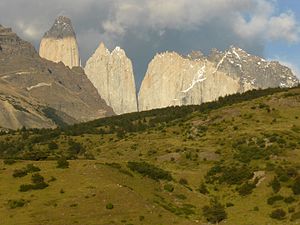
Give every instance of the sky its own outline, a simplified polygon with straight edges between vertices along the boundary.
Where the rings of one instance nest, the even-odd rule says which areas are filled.
[[[0,24],[8,27],[12,27],[15,32],[24,39],[31,42],[38,49],[40,41],[43,35],[52,25],[56,17],[63,15],[71,18],[78,40],[83,65],[96,49],[100,42],[104,42],[111,51],[116,46],[122,47],[133,62],[137,85],[139,86],[147,69],[148,64],[156,53],[166,51],[176,51],[182,54],[187,54],[193,50],[199,50],[208,55],[212,47],[224,51],[231,45],[242,48],[252,54],[260,56],[270,60],[276,60],[290,67],[300,79],[300,0],[294,0],[50,0],[0,0]]]

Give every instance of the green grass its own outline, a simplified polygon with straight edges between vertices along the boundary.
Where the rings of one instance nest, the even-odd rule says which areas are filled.
[[[158,224],[206,224],[206,218],[203,214],[203,207],[208,206],[215,199],[226,208],[227,219],[219,224],[237,225],[260,224],[294,224],[298,221],[300,196],[294,194],[292,188],[299,179],[300,158],[300,88],[282,90],[259,92],[224,99],[219,102],[206,105],[164,109],[126,115],[55,130],[23,130],[0,135],[0,155],[6,162],[0,161],[0,225],[21,224],[65,225],[82,224],[97,225],[118,224]],[[44,177],[45,183],[49,185],[45,189],[20,192],[19,187],[24,184],[32,184],[31,177],[38,173]],[[281,220],[272,219],[270,215],[277,209],[282,209],[288,214]],[[68,159],[69,165],[66,169],[57,168],[57,159]],[[22,170],[26,168],[33,169],[19,177],[13,177],[14,170]],[[275,176],[280,183],[280,190],[274,191],[271,184]]]

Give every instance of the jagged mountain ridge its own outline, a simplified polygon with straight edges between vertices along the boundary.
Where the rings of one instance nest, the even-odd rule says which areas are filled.
[[[45,109],[51,109],[53,116],[58,117],[65,123],[69,124],[92,120],[110,115],[114,115],[112,109],[106,105],[84,73],[82,69],[78,68],[70,69],[61,63],[54,63],[40,58],[32,45],[22,40],[9,28],[5,28],[0,26],[0,76],[1,84],[6,87],[1,89],[1,93],[2,109],[0,117],[4,119],[0,120],[1,127],[16,129],[23,126],[40,128],[45,127],[53,127],[57,125],[53,119],[49,114],[45,113]],[[10,118],[6,122],[5,118]]]
[[[97,89],[99,93],[109,106],[111,106],[116,114],[121,114],[133,112],[137,112],[137,105],[136,90],[133,69],[132,64],[130,60],[126,55],[125,51],[119,47],[117,47],[111,52],[107,49],[103,43],[101,43],[95,52],[87,62],[84,70],[87,76]]]
[[[73,29],[71,20],[68,18],[63,16],[59,16],[55,21],[53,25],[50,30],[46,32],[42,39],[40,44],[39,53],[41,57],[55,62],[63,62],[67,66],[71,68],[80,66],[80,59],[77,41],[74,29]]]
[[[281,65],[277,62],[269,62],[259,57],[250,55],[241,49],[231,46],[227,51],[223,52],[215,50],[206,58],[201,52],[193,52],[185,57],[175,52],[158,53],[150,63],[147,72],[140,89],[138,99],[140,111],[176,105],[185,105],[198,104],[215,100],[222,96],[254,89],[262,89],[272,87],[293,87],[298,85],[299,81],[289,68]]]

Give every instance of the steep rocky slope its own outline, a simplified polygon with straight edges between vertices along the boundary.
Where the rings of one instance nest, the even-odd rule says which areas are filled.
[[[297,85],[298,81],[289,68],[281,65],[277,62],[269,62],[259,57],[250,55],[241,49],[233,47],[223,53],[214,49],[209,57],[205,57],[199,52],[193,52],[187,56],[182,56],[174,52],[169,52],[156,55],[150,64],[147,72],[141,86],[138,99],[140,110],[146,110],[165,107],[173,105],[183,105],[198,104],[215,100],[219,97],[239,92],[244,92],[248,90],[255,89],[273,87],[292,87]]]
[[[97,89],[99,93],[108,105],[112,107],[115,113],[120,114],[128,113],[137,111],[137,107],[136,90],[132,64],[130,60],[126,55],[124,50],[118,47],[116,47],[111,53],[102,42],[92,56],[87,62],[85,68],[85,72],[87,76]]]
[[[83,71],[79,68],[71,70],[61,63],[57,64],[40,58],[36,52],[32,45],[22,40],[10,29],[0,26],[0,76],[1,84],[6,87],[1,89],[1,94],[3,103],[2,106],[0,126],[15,129],[23,126],[32,127],[53,127],[58,117],[61,122],[68,123],[73,123],[91,120],[113,114],[112,109],[105,104],[98,94],[97,91],[86,77]],[[13,108],[16,110],[11,110],[11,102],[8,106],[7,101],[11,95],[15,102],[20,102],[19,106]],[[9,115],[9,118],[15,118],[10,122],[5,115]],[[22,114],[22,116],[14,116],[17,114]],[[31,118],[31,122],[25,118]]]
[[[72,24],[70,19],[66,17],[60,16],[55,21],[53,25],[50,30],[46,32],[42,40],[41,41],[40,46],[39,53],[41,57],[49,60],[55,62],[63,62],[67,66],[71,68],[80,66],[80,60],[77,42],[75,33],[73,29]]]

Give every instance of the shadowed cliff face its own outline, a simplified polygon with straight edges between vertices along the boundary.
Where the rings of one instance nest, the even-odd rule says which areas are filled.
[[[7,88],[1,88],[1,93],[0,98],[2,110],[0,112],[0,126],[15,129],[25,126],[30,127],[51,127],[55,126],[55,121],[53,117],[59,117],[62,122],[69,124],[91,120],[114,114],[112,109],[106,105],[84,73],[82,69],[78,68],[70,69],[61,63],[54,63],[40,58],[31,44],[20,39],[11,29],[0,27],[0,84]],[[45,111],[51,107],[51,115]],[[4,122],[5,118],[10,118],[5,120],[12,122]]]
[[[241,49],[233,46],[224,53],[213,49],[210,57],[204,57],[201,52],[193,52],[187,56],[182,56],[174,52],[170,53],[157,54],[149,65],[146,75],[142,83],[138,98],[140,111],[157,108],[161,108],[174,105],[189,105],[198,104],[215,100],[222,96],[239,92],[244,92],[253,89],[276,87],[292,87],[298,85],[298,80],[293,74],[289,68],[281,65],[277,62],[269,62],[259,57],[250,55]]]
[[[97,89],[99,93],[109,106],[111,106],[117,114],[121,114],[133,112],[137,112],[137,107],[136,90],[134,77],[131,60],[127,58],[124,50],[118,47],[110,53],[108,49],[107,49],[102,42],[93,55],[87,62],[85,69],[87,76]]]
[[[70,19],[62,16],[59,16],[55,21],[53,25],[50,30],[46,32],[42,40],[41,41],[40,46],[39,53],[41,57],[49,60],[55,62],[63,62],[67,66],[71,68],[80,66],[80,58],[79,53],[78,46],[75,33],[73,29],[72,24]]]

